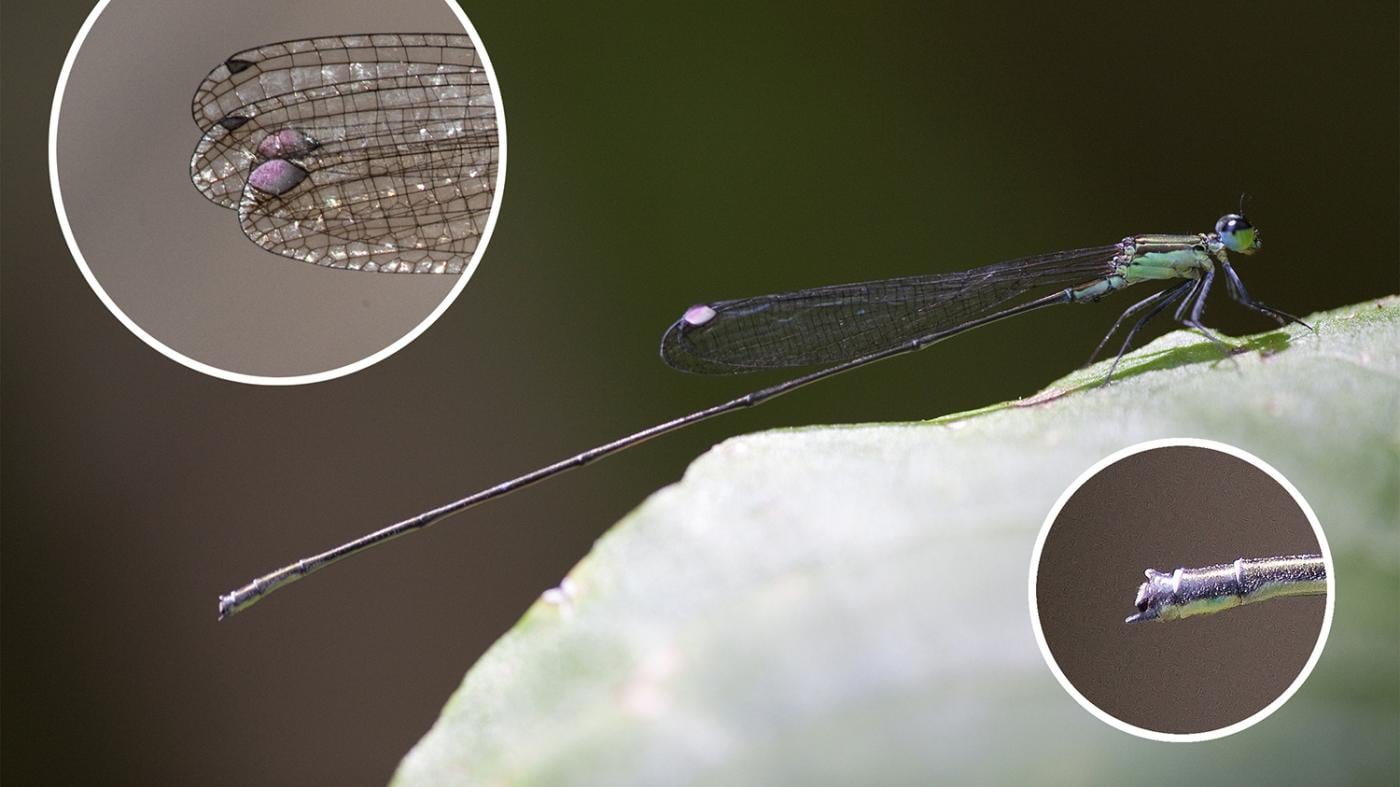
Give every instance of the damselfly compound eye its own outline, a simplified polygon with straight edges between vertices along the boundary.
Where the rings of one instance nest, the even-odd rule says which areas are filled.
[[[1231,251],[1248,254],[1258,249],[1262,245],[1259,233],[1247,220],[1242,214],[1228,214],[1217,221],[1215,228],[1217,234],[1226,248]]]
[[[1233,233],[1239,230],[1252,228],[1251,226],[1243,216],[1238,214],[1228,214],[1217,221],[1215,228],[1217,232],[1222,234],[1229,233]]]

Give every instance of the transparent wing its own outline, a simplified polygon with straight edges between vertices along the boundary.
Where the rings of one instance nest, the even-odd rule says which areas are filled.
[[[499,152],[496,115],[487,74],[469,37],[461,34],[373,34],[327,37],[274,43],[235,54],[209,74],[195,93],[191,114],[204,133],[191,160],[191,180],[210,201],[237,210],[244,233],[264,248],[289,257],[331,267],[392,272],[462,272],[476,248],[494,200]]]
[[[966,271],[823,287],[787,293],[696,305],[668,329],[662,340],[661,355],[667,364],[682,371],[705,374],[730,374],[764,369],[836,364],[896,346],[916,338],[954,332],[959,327],[1011,305],[1019,297],[1033,290],[1072,286],[1112,274],[1120,247],[1116,244],[1024,258]]]

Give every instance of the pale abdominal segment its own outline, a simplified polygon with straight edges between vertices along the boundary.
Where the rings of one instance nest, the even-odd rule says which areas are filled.
[[[1138,612],[1126,618],[1124,622],[1171,621],[1193,616],[1212,614],[1243,605],[1288,596],[1322,595],[1327,593],[1327,575],[1322,555],[1310,554],[1264,558],[1241,558],[1229,563],[1196,568],[1179,568],[1167,574],[1150,568],[1145,571],[1146,581],[1139,587],[1135,602]]]

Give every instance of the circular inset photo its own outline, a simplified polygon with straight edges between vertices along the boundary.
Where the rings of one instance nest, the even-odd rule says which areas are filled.
[[[1056,678],[1079,703],[1105,722],[1141,737],[1167,741],[1207,740],[1232,734],[1266,718],[1293,694],[1311,671],[1323,649],[1333,613],[1332,563],[1323,533],[1311,508],[1284,476],[1258,458],[1235,447],[1202,439],[1146,442],[1113,454],[1086,471],[1060,498],[1045,521],[1032,556],[1029,595],[1034,629],[1040,648]]]
[[[498,213],[505,172],[505,130],[497,81],[479,37],[459,6],[440,0],[350,5],[329,0],[166,3],[149,0],[103,0],[90,16],[71,47],[57,87],[50,124],[50,172],[56,208],[73,256],[100,299],[138,337],[177,362],[224,379],[263,384],[298,384],[342,376],[389,356],[425,330],[464,288],[485,251]]]

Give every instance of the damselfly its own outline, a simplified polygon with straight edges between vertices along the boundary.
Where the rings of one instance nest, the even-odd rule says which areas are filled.
[[[219,598],[220,618],[247,608],[268,593],[329,564],[383,542],[423,528],[447,516],[675,430],[712,417],[759,404],[809,384],[890,357],[912,352],[971,329],[1051,305],[1094,302],[1122,288],[1148,282],[1171,282],[1168,286],[1126,308],[1095,351],[1095,356],[1129,316],[1141,314],[1129,330],[1106,380],[1143,325],[1176,304],[1175,318],[1228,349],[1200,323],[1207,296],[1217,275],[1224,276],[1229,295],[1237,302],[1284,324],[1301,320],[1251,299],[1230,263],[1227,252],[1250,254],[1261,248],[1260,233],[1240,214],[1228,214],[1217,221],[1214,232],[1189,235],[1136,235],[1108,245],[1029,257],[966,271],[835,286],[692,306],[662,336],[661,357],[672,367],[693,373],[724,374],[766,369],[820,365],[824,368],[643,430],[418,515],[328,551],[293,563]],[[1029,300],[1021,299],[1038,290],[1051,292]]]
[[[193,96],[192,115],[203,133],[190,164],[193,183],[212,202],[236,210],[246,236],[270,252],[328,267],[381,272],[458,273],[464,271],[484,232],[496,190],[499,148],[496,113],[488,72],[472,40],[466,35],[396,33],[334,36],[279,42],[236,53],[211,71]]]
[[[1197,568],[1179,568],[1168,574],[1148,568],[1145,573],[1147,581],[1140,585],[1135,602],[1138,612],[1125,618],[1125,622],[1170,621],[1198,615],[1211,614],[1243,605],[1287,596],[1324,595],[1327,591],[1326,569],[1321,555],[1310,554],[1264,558],[1240,558],[1231,563]]]

